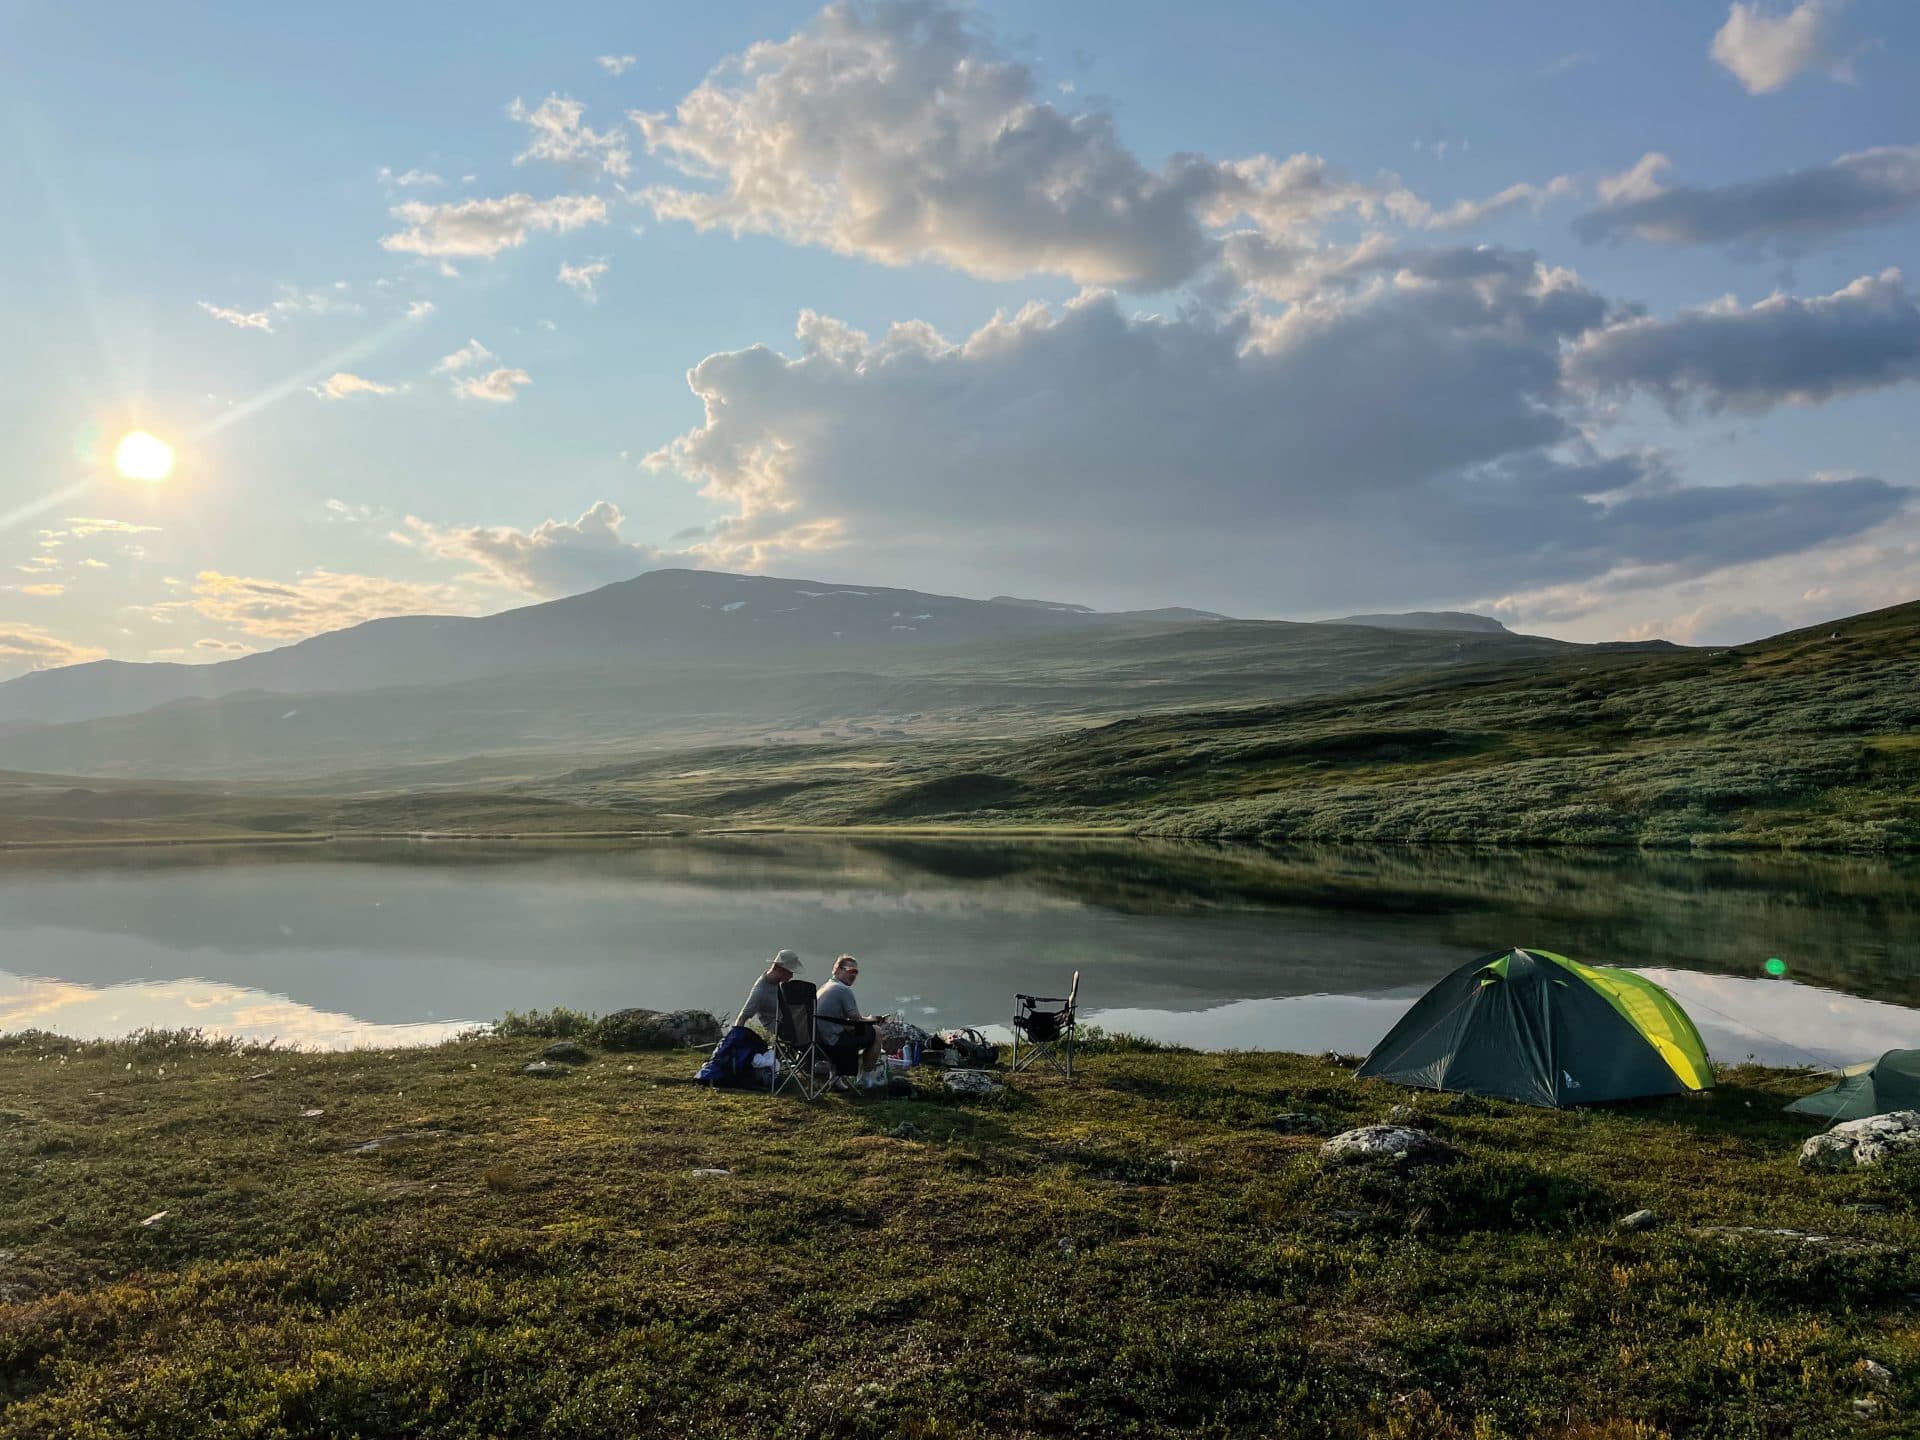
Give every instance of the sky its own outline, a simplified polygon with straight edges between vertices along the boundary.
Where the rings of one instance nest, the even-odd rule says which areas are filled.
[[[392,613],[489,613],[676,565],[1128,608],[1177,604],[1279,619],[1403,609],[1473,609],[1537,634],[1725,644],[1920,597],[1920,273],[1920,139],[1920,9],[1897,0],[1368,7],[914,0],[829,5],[139,5],[12,0],[0,10],[0,436],[0,677],[97,658],[211,662]],[[165,479],[115,464],[121,437],[138,431],[168,447]]]

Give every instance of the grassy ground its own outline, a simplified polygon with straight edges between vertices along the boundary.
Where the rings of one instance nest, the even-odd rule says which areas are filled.
[[[1920,1173],[1803,1176],[1792,1157],[1808,1128],[1777,1110],[1807,1077],[1738,1070],[1707,1098],[1549,1114],[1389,1090],[1320,1058],[1106,1050],[1086,1057],[1078,1084],[1023,1080],[999,1100],[798,1101],[685,1087],[693,1057],[602,1053],[560,1080],[518,1074],[543,1041],[495,1036],[417,1052],[264,1055],[162,1041],[90,1046],[29,1035],[0,1042],[0,1436],[780,1436],[1159,1435],[1575,1437],[1912,1435],[1920,1394]],[[1314,1139],[1273,1129],[1277,1111],[1314,1111],[1340,1129],[1410,1100],[1467,1158],[1403,1178],[1320,1167]],[[1705,1226],[1789,1227],[1827,1242],[1698,1233]],[[1616,1218],[1647,1205],[1664,1219],[1655,1230],[1620,1234]],[[1856,1365],[1867,1358],[1893,1372],[1886,1394]]]

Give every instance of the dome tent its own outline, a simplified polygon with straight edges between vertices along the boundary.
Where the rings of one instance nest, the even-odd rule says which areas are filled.
[[[1356,1074],[1411,1086],[1481,1094],[1550,1108],[1702,1090],[1714,1084],[1705,1048],[1691,1020],[1663,989],[1629,970],[1588,966],[1544,950],[1516,948],[1486,955],[1460,967],[1430,989],[1373,1050]]]
[[[1920,1049],[1893,1049],[1882,1054],[1878,1060],[1849,1067],[1838,1082],[1784,1106],[1787,1111],[1840,1122],[1903,1109],[1920,1109]]]

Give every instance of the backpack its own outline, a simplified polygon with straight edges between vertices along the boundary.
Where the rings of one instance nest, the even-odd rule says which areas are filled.
[[[998,1046],[988,1042],[979,1030],[970,1027],[943,1032],[943,1038],[961,1068],[988,1068],[997,1064],[999,1053]]]

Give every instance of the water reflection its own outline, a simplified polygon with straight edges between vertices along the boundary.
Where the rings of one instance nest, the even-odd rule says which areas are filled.
[[[1721,1059],[1860,1058],[1892,1044],[1920,1044],[1920,919],[1913,868],[1861,863],[1339,849],[1284,854],[1122,843],[910,843],[786,837],[622,846],[346,845],[285,850],[0,854],[0,920],[11,979],[0,975],[0,1025],[92,1034],[178,1023],[321,1045],[437,1038],[458,1020],[557,1004],[599,1011],[637,1004],[731,1010],[764,955],[787,944],[816,960],[845,949],[863,955],[865,1001],[939,1024],[1001,1020],[1016,990],[1057,990],[1079,968],[1089,1015],[1107,1025],[1208,1046],[1365,1050],[1432,980],[1475,954],[1520,942],[1669,975]],[[1817,989],[1754,977],[1774,954]]]

